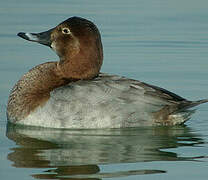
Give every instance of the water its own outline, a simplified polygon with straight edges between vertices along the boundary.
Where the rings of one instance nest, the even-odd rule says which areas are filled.
[[[207,79],[208,73],[208,35],[207,10],[208,2],[204,0],[166,0],[150,1],[134,0],[130,1],[116,0],[110,2],[106,1],[86,0],[87,1],[73,0],[52,1],[12,0],[5,1],[1,0],[0,15],[0,110],[0,172],[1,178],[6,180],[15,179],[27,180],[32,179],[120,179],[170,179],[206,180],[208,176],[208,118],[208,104],[201,105],[186,126],[172,127],[141,128],[118,130],[81,130],[65,131],[50,129],[26,128],[7,125],[6,116],[6,105],[10,89],[19,78],[32,67],[44,62],[58,59],[52,51],[38,44],[30,43],[18,38],[16,34],[21,31],[38,32],[46,30],[56,25],[68,17],[76,15],[87,18],[95,22],[101,31],[104,48],[104,63],[102,71],[121,75],[140,80],[163,87],[189,99],[195,100],[208,97],[207,93],[208,85]]]

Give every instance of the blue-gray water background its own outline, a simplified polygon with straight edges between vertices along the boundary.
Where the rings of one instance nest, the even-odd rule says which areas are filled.
[[[117,74],[144,81],[170,90],[188,99],[195,100],[208,97],[208,1],[204,0],[133,0],[129,1],[119,0],[106,1],[88,0],[83,1],[79,0],[35,0],[9,0],[5,1],[0,0],[1,5],[0,10],[0,176],[1,180],[19,179],[23,180],[36,179],[71,179],[75,178],[90,179],[139,179],[146,180],[167,179],[171,180],[175,179],[204,180],[208,179],[208,104],[201,105],[185,127],[161,128],[141,128],[121,130],[75,131],[44,130],[29,128],[21,128],[9,126],[6,133],[7,122],[6,115],[6,106],[9,92],[13,85],[23,74],[36,65],[48,61],[59,59],[49,48],[37,44],[24,41],[16,36],[19,31],[39,32],[49,29],[71,16],[80,16],[91,20],[97,25],[101,32],[104,49],[104,61],[102,72]]]

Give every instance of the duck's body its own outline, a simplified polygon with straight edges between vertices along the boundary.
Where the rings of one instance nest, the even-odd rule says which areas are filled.
[[[188,120],[193,111],[189,110],[189,108],[208,101],[204,100],[192,102],[181,97],[164,89],[144,83],[139,81],[113,75],[104,74],[99,72],[102,62],[102,46],[99,33],[95,25],[88,21],[81,18],[74,17],[67,20],[52,30],[38,34],[20,33],[19,36],[31,41],[36,41],[42,44],[49,45],[56,51],[60,58],[60,62],[50,62],[39,65],[32,69],[21,78],[14,87],[9,98],[7,110],[8,120],[14,123],[28,125],[56,128],[116,128],[161,125],[172,125],[181,124]],[[44,37],[47,41],[43,41],[40,37]],[[70,40],[71,43],[65,42],[66,39]],[[50,37],[46,36],[48,32],[50,33]],[[64,34],[59,35],[60,31]]]

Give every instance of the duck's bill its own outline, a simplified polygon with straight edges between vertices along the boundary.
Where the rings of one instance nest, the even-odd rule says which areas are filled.
[[[21,32],[17,34],[20,37],[29,41],[37,42],[44,45],[51,47],[51,32],[54,30],[52,29],[49,30],[44,32],[38,33],[27,33]]]

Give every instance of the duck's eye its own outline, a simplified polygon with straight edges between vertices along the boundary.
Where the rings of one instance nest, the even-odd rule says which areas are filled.
[[[71,32],[69,28],[63,28],[62,31],[63,34],[70,34]]]

